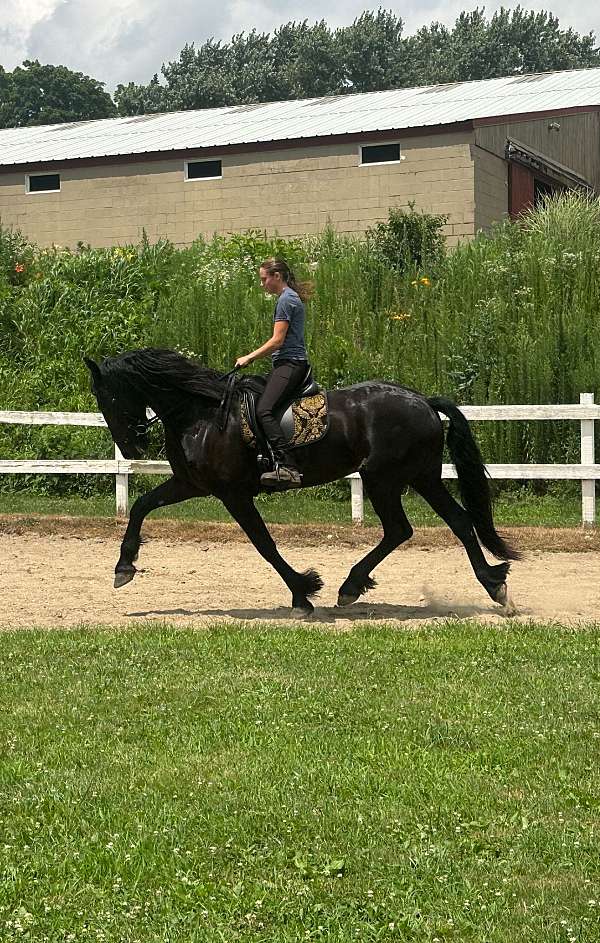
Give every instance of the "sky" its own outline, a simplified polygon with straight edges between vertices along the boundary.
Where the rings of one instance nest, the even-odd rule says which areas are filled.
[[[410,35],[420,27],[435,21],[451,26],[461,10],[473,10],[478,4],[477,0],[469,3],[464,0],[407,0],[400,4],[382,2],[373,7],[365,0],[304,0],[299,15],[298,4],[283,0],[223,0],[219,3],[193,0],[112,0],[0,0],[0,65],[10,72],[25,59],[36,59],[45,64],[63,65],[105,83],[106,90],[112,93],[119,83],[147,84],[163,63],[176,60],[185,43],[200,45],[211,37],[227,41],[235,34],[256,28],[258,32],[272,33],[280,24],[307,18],[310,23],[324,19],[332,29],[349,24],[366,9],[376,10],[378,6],[391,11],[404,21],[404,35]],[[593,31],[600,45],[600,3],[596,0],[553,0],[551,4],[521,1],[525,10],[547,10],[557,16],[562,29],[570,27],[582,34]],[[518,5],[509,0],[484,4],[488,17],[501,6],[512,8]]]

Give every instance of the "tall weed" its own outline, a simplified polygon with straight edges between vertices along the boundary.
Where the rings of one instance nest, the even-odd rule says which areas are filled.
[[[318,235],[288,241],[257,231],[198,241],[184,250],[163,242],[111,249],[41,250],[27,243],[18,232],[0,229],[0,409],[95,410],[83,356],[101,357],[140,346],[171,346],[225,372],[238,356],[258,346],[270,334],[273,303],[260,289],[256,269],[269,255],[285,255],[300,279],[313,281],[314,293],[308,305],[307,340],[317,378],[328,388],[373,378],[392,380],[428,393],[444,393],[463,403],[577,402],[580,390],[598,393],[600,373],[600,201],[577,194],[564,194],[543,203],[517,223],[505,223],[444,255],[434,243],[432,252],[405,254],[397,267],[385,253],[401,221],[390,215],[390,227],[372,230],[366,238],[344,238],[328,228]],[[478,423],[477,434],[487,461],[540,462],[576,460],[579,447],[577,423]],[[0,454],[6,457],[91,457],[110,454],[110,441],[102,430],[0,427]],[[54,480],[35,478],[35,488],[81,489],[98,486],[72,476]],[[32,486],[26,479],[1,477],[0,487]],[[436,236],[437,218],[432,218],[430,237]]]

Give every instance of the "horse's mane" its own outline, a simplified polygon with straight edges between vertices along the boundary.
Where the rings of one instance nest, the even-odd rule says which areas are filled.
[[[165,393],[180,393],[199,396],[219,403],[225,390],[226,382],[221,373],[201,365],[172,350],[156,348],[146,348],[127,352],[117,356],[104,359],[100,365],[100,369],[106,381],[119,386],[132,388],[141,394],[155,391]]]

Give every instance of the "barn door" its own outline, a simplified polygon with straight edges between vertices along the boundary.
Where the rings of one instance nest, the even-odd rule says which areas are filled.
[[[522,213],[533,206],[535,202],[535,180],[534,173],[528,168],[516,162],[509,163],[509,214],[512,219],[517,217]]]

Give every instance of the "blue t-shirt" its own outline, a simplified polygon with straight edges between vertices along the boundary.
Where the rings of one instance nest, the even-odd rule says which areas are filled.
[[[274,322],[281,321],[286,321],[289,325],[283,346],[272,354],[272,361],[274,365],[281,360],[292,360],[307,361],[308,357],[304,339],[305,317],[305,310],[304,305],[297,292],[287,286],[279,296],[276,305],[274,315]]]

